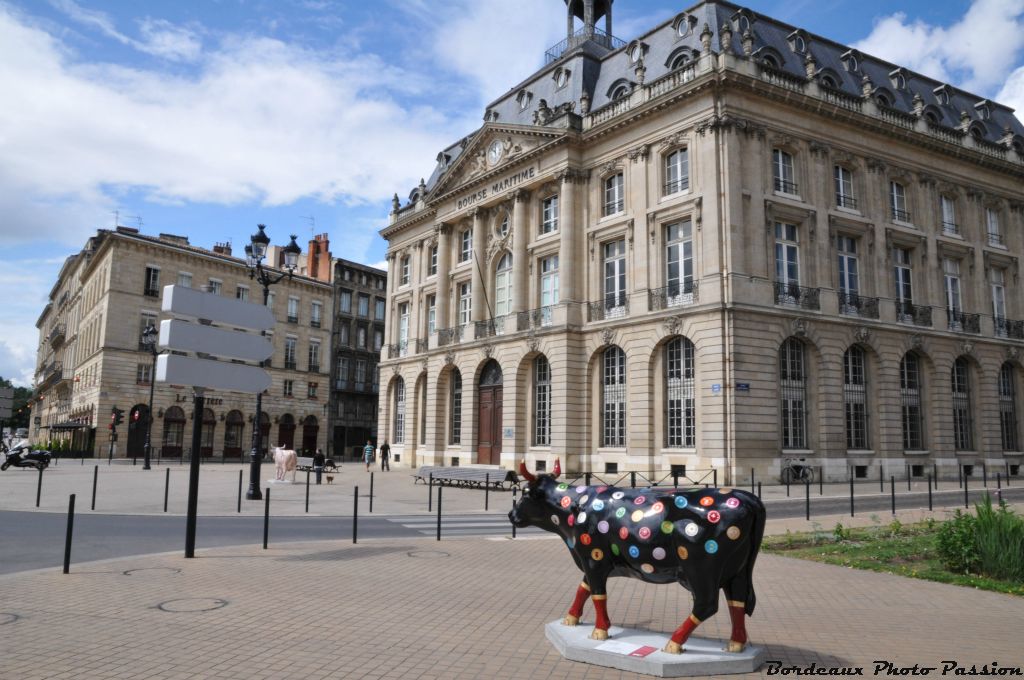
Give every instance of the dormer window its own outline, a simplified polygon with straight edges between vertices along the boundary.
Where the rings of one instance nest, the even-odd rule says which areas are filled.
[[[633,40],[628,46],[626,52],[628,58],[631,64],[636,64],[644,58],[648,50],[648,45],[638,40]]]
[[[617,101],[624,98],[629,95],[630,88],[625,84],[620,84],[612,90],[610,97],[611,101]]]
[[[806,33],[801,29],[797,29],[788,35],[787,38],[792,51],[798,54],[805,54],[807,51]]]
[[[698,55],[694,50],[688,47],[681,47],[671,53],[666,62],[666,67],[671,71],[684,67],[694,62]]]
[[[771,68],[776,69],[780,68],[778,60],[774,56],[770,54],[764,54],[761,58],[761,63],[765,66]]]
[[[685,38],[691,36],[698,21],[697,17],[688,14],[684,12],[677,15],[674,20],[672,25],[679,38]]]
[[[896,69],[889,73],[890,80],[894,88],[898,90],[905,90],[907,86],[906,78],[903,69]]]
[[[520,111],[526,110],[529,106],[531,102],[533,97],[532,93],[524,89],[519,91],[517,95],[516,100],[519,106]]]
[[[842,54],[840,58],[848,72],[853,73],[858,73],[860,70],[860,62],[862,61],[860,53],[856,50],[850,50]]]
[[[941,122],[939,115],[934,111],[926,109],[923,114],[927,122],[938,126]]]
[[[836,80],[830,75],[825,74],[821,77],[820,81],[821,85],[827,88],[838,90],[839,86]]]
[[[888,93],[883,91],[880,91],[875,94],[875,102],[879,105],[888,108],[893,108],[893,99]]]
[[[989,104],[987,100],[975,104],[975,108],[978,113],[978,117],[982,120],[989,120],[991,116],[991,110]]]
[[[937,100],[940,105],[950,105],[951,101],[950,93],[951,89],[949,86],[944,84],[938,87],[933,90]]]
[[[560,89],[566,86],[568,83],[571,72],[570,70],[559,66],[554,72],[552,76],[555,83],[556,88]]]

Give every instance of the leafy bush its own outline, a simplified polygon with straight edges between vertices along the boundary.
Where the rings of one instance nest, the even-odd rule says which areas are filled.
[[[836,542],[841,542],[850,538],[850,530],[844,527],[841,523],[837,523],[833,531],[833,537]]]
[[[1007,507],[1005,501],[1000,500],[998,508],[993,508],[990,497],[986,494],[983,502],[977,503],[976,538],[977,552],[981,573],[991,577],[1012,581],[1024,581],[1024,520]]]
[[[940,526],[937,537],[937,550],[940,558],[946,568],[955,573],[977,573],[980,565],[976,527],[977,521],[975,517],[957,510],[953,518]]]

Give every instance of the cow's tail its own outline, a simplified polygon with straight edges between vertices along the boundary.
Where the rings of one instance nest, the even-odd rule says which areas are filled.
[[[754,564],[762,542],[766,523],[766,510],[759,498],[755,508],[750,539],[750,554],[746,564],[749,587],[747,599],[745,603],[745,612],[748,616],[753,614],[756,603],[755,589],[753,583],[753,572]]]

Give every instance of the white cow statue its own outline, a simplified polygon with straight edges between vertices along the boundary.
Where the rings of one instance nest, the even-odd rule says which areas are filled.
[[[278,446],[274,448],[274,457],[276,468],[276,481],[285,481],[286,473],[290,470],[293,475],[292,480],[294,483],[297,467],[297,455],[295,451]]]

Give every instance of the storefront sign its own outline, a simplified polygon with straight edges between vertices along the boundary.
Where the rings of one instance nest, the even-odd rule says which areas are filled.
[[[205,397],[205,406],[218,406],[223,405],[223,399],[219,398]],[[175,397],[175,403],[190,402],[193,400],[191,395],[185,395],[177,394]]]

